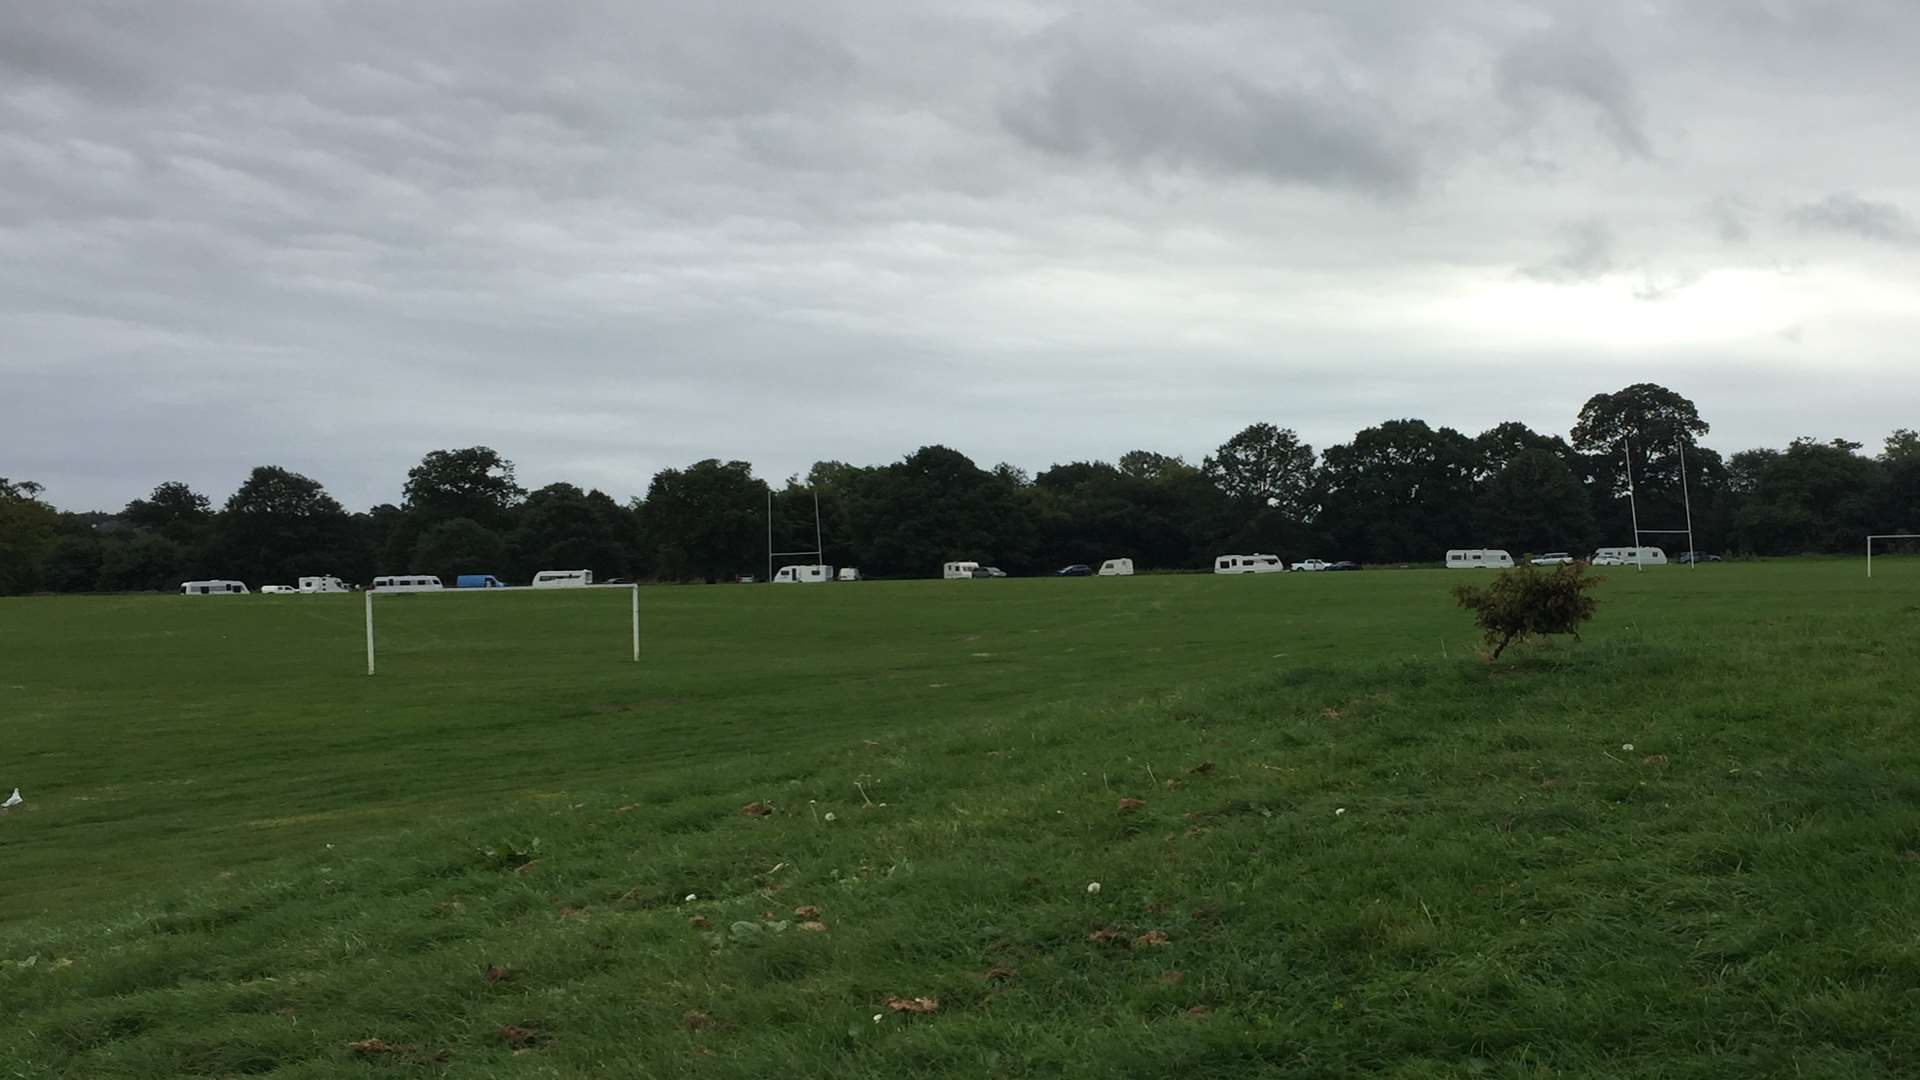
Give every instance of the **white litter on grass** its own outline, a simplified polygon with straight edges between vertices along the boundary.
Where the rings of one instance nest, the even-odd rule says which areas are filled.
[[[19,789],[16,787],[4,802],[0,802],[0,809],[8,809],[22,804],[24,800],[21,795]]]
[[[685,896],[684,901],[690,903],[697,900],[697,894],[693,893],[690,893]]]
[[[824,816],[824,820],[828,822],[833,822],[837,820],[834,812],[827,812]]]
[[[1088,884],[1085,891],[1090,895],[1096,895],[1100,893],[1101,889],[1101,884],[1096,881]]]
[[[1347,812],[1346,808],[1342,807],[1336,809],[1335,812],[1336,816],[1340,816],[1345,814]]]
[[[1634,747],[1632,743],[1624,743],[1621,748],[1624,752],[1630,752],[1634,750]]]

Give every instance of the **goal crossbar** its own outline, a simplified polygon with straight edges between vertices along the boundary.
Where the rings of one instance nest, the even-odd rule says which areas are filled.
[[[1870,534],[1866,540],[1867,564],[1867,578],[1872,579],[1873,544],[1877,540],[1920,540],[1920,534]]]
[[[615,584],[573,586],[578,589],[625,589],[631,593],[631,657],[634,664],[640,661],[641,643],[639,608],[639,587],[637,583],[631,585]],[[364,593],[367,675],[376,675],[376,643],[373,599],[379,590],[367,589]],[[530,587],[509,587],[467,589],[435,590],[428,595],[472,595],[535,591]],[[558,591],[551,589],[539,589],[543,594]]]

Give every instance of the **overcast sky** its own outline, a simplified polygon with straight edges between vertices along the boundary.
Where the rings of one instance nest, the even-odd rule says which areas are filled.
[[[1723,453],[1809,434],[1868,442],[1920,421],[1920,64],[1920,5],[1901,0],[1698,0],[1544,3],[1396,0],[1032,3],[1019,0],[560,4],[215,2],[105,3],[0,4],[0,475],[40,480],[62,508],[113,508],[172,478],[224,500],[253,464],[276,463],[315,476],[352,509],[398,499],[405,470],[429,449],[487,443],[514,460],[527,487],[562,480],[638,495],[658,467],[740,457],[774,480],[826,458],[880,464],[932,442],[1029,468],[1147,448],[1199,458],[1249,421],[1273,420],[1322,448],[1378,421],[1412,415],[1474,433],[1507,418],[1564,434],[1587,396],[1653,379],[1695,399]]]

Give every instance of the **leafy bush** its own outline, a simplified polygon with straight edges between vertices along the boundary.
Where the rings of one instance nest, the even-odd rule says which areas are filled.
[[[1591,619],[1599,603],[1588,591],[1605,579],[1586,575],[1586,564],[1575,562],[1544,569],[1525,564],[1501,572],[1487,586],[1459,585],[1451,591],[1458,605],[1472,612],[1490,650],[1489,661],[1497,660],[1509,645],[1535,635],[1568,634],[1578,638],[1579,625]]]

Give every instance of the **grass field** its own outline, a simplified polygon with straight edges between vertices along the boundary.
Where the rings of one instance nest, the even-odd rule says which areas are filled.
[[[1920,1042],[1920,563],[1888,558],[1868,583],[1857,562],[1790,562],[1611,572],[1586,639],[1526,647],[1489,669],[1443,572],[643,589],[644,662],[628,663],[625,592],[393,597],[381,601],[381,675],[364,675],[360,597],[59,598],[0,601],[0,783],[29,801],[0,817],[0,1076],[692,1076],[1434,1076],[1914,1076]]]

